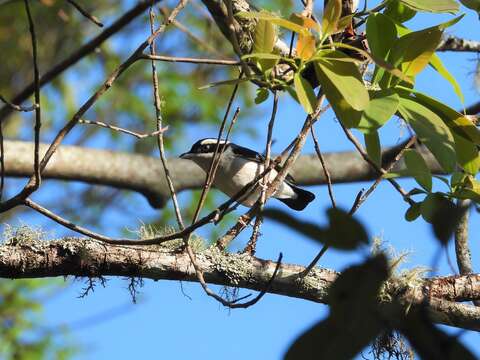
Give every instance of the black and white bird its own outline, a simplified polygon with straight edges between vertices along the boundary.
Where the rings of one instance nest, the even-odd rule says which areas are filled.
[[[222,153],[213,184],[214,187],[231,197],[235,196],[238,192],[251,182],[264,171],[264,157],[255,151],[235,144],[230,142],[220,141],[219,152]],[[291,208],[299,211],[304,209],[316,196],[312,193],[302,189],[294,185],[292,176],[287,177],[273,196],[284,203]],[[191,160],[206,172],[208,172],[217,144],[217,139],[213,138],[208,138],[197,141],[191,148],[189,152],[180,155],[181,158]],[[261,189],[259,186],[250,194],[239,199],[240,203],[249,207],[253,206],[261,195]],[[269,172],[269,181],[273,181],[278,173],[278,168]]]

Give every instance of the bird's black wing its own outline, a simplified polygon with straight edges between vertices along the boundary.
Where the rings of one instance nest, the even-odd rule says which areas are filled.
[[[265,157],[259,153],[255,151],[248,148],[244,147],[234,144],[230,144],[232,150],[235,154],[252,161],[259,163],[264,163],[265,159]],[[292,184],[295,184],[295,181],[293,177],[289,174],[287,174],[286,179],[286,181]],[[278,173],[281,169],[281,167],[278,163],[275,167],[275,169]]]
[[[258,163],[262,163],[266,160],[265,159],[261,154],[255,151],[248,148],[244,147],[234,144],[230,144],[231,150],[232,148],[233,153],[251,161],[253,161]]]

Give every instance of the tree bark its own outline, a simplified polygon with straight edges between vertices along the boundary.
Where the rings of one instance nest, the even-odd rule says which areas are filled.
[[[64,276],[79,276],[92,277],[109,276],[138,277],[156,280],[167,280],[198,281],[188,255],[178,251],[179,242],[167,243],[161,246],[121,246],[105,244],[92,239],[68,237],[56,240],[44,241],[38,239],[39,235],[33,231],[29,230],[10,235],[0,247],[0,277],[13,279]],[[275,262],[254,257],[244,254],[224,253],[214,247],[196,252],[196,261],[208,283],[250,289],[258,291],[266,289],[268,293],[276,294],[328,304],[328,289],[338,276],[337,272],[322,268],[314,268],[304,279],[298,276],[306,269],[301,265],[281,264],[278,274],[269,287],[267,286],[276,266]],[[393,301],[404,304],[405,308],[412,306],[426,306],[434,321],[444,324],[472,330],[480,331],[480,309],[459,302],[480,299],[480,274],[462,275],[424,279],[408,285],[393,278],[387,289],[391,301],[383,301],[382,306],[386,315],[391,314]]]

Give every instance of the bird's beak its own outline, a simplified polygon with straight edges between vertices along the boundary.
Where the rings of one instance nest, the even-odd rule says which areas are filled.
[[[191,153],[187,152],[182,154],[179,156],[179,157],[183,159],[190,159],[190,157]]]

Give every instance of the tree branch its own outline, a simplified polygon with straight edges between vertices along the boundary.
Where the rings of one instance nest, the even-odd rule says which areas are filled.
[[[0,278],[33,278],[63,276],[86,276],[90,277],[105,276],[139,277],[157,280],[177,280],[198,282],[198,280],[187,254],[178,252],[175,247],[161,246],[150,247],[110,245],[86,238],[65,238],[57,240],[45,241],[38,240],[38,235],[33,231],[24,231],[8,237],[3,245],[0,245]],[[290,264],[281,264],[276,277],[269,283],[277,265],[275,261],[264,260],[244,254],[230,254],[222,252],[214,247],[195,253],[197,264],[202,271],[207,282],[213,284],[238,287],[261,291],[268,288],[268,293],[276,294],[328,304],[328,287],[337,279],[338,273],[328,269],[314,268],[304,279],[299,279],[299,275],[306,269],[302,266]],[[395,280],[388,288],[389,293],[396,294],[392,299],[400,300],[405,306],[426,305],[434,321],[443,324],[480,331],[480,310],[475,307],[455,302],[480,299],[480,274],[426,279],[417,286],[396,285]],[[390,301],[383,302],[388,314]]]
[[[154,208],[164,207],[166,201],[169,197],[168,187],[164,178],[161,164],[157,158],[148,156],[62,145],[54,155],[42,175],[44,179],[54,179],[85,182],[98,185],[105,185],[139,192],[145,196]],[[326,164],[330,171],[331,178],[333,183],[340,183],[364,181],[376,179],[377,173],[355,152],[324,153]],[[5,175],[9,177],[24,177],[31,176],[33,165],[33,143],[20,141],[5,140]],[[204,172],[197,166],[193,162],[172,157],[169,161],[175,188],[179,191],[202,187],[205,176]],[[327,180],[315,154],[300,156],[293,166],[291,173],[299,185],[311,185],[326,184]],[[422,155],[425,159],[434,173],[441,173],[442,169],[427,150],[422,150]],[[401,147],[396,146],[383,151],[382,158],[386,164],[395,157]],[[405,168],[401,160],[392,171],[396,172]],[[48,146],[41,143],[40,150],[40,157],[44,154]]]

